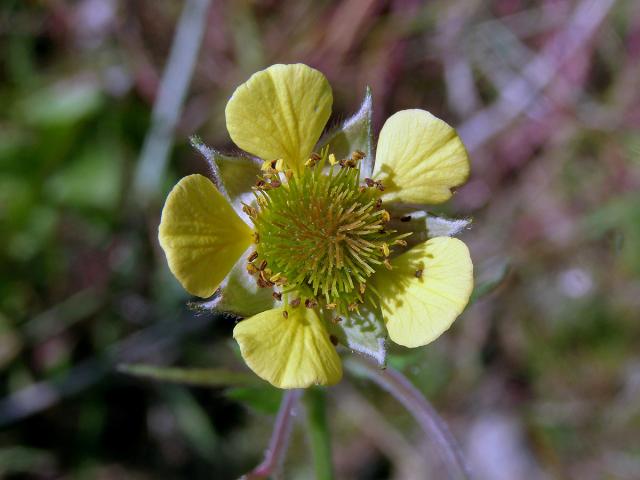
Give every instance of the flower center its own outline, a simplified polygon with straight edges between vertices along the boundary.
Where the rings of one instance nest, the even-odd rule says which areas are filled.
[[[383,188],[379,182],[367,179],[364,186],[360,184],[358,164],[363,155],[357,151],[349,158],[336,163],[333,155],[328,156],[326,149],[321,156],[314,153],[299,175],[285,174],[283,179],[278,170],[267,165],[267,174],[259,179],[255,190],[258,208],[246,207],[254,222],[256,234],[256,250],[249,259],[248,271],[257,275],[259,285],[265,287],[280,285],[285,293],[294,292],[309,307],[320,306],[344,312],[354,310],[363,302],[368,279],[382,264],[391,269],[389,261],[390,246],[397,243],[405,244],[394,232],[384,229],[390,215],[381,207],[380,193]]]

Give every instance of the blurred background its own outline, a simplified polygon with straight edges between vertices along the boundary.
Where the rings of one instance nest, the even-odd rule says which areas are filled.
[[[281,393],[259,382],[225,388],[188,387],[124,375],[115,367],[124,362],[246,370],[231,341],[233,319],[195,314],[185,305],[189,298],[169,273],[156,237],[162,203],[171,186],[183,175],[206,171],[206,163],[187,143],[194,132],[213,147],[232,149],[224,123],[224,107],[233,89],[254,72],[274,63],[304,62],[325,72],[334,89],[334,124],[357,110],[367,84],[373,89],[375,132],[389,115],[402,108],[426,108],[456,127],[469,148],[473,176],[441,212],[474,218],[473,228],[463,234],[476,264],[477,299],[446,335],[424,349],[393,351],[389,360],[419,387],[449,423],[478,479],[640,479],[640,3],[633,0],[526,1],[302,0],[136,0],[2,0],[0,18],[0,478],[130,479],[235,478],[257,465],[267,444]],[[327,394],[336,479],[399,479],[444,478],[437,452],[395,400],[366,380],[349,376]],[[314,478],[302,414],[284,468],[284,478]],[[174,68],[163,93],[160,84],[173,45]]]

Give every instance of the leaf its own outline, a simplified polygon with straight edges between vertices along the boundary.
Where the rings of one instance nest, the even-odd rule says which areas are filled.
[[[16,112],[20,118],[30,125],[44,126],[63,125],[70,125],[78,122],[96,113],[104,103],[105,98],[97,82],[68,81],[54,84],[33,92],[19,102],[16,107]]]
[[[370,356],[376,360],[381,366],[385,365],[386,359],[386,343],[387,335],[381,311],[379,307],[375,307],[361,306],[359,312],[353,312],[347,317],[340,317],[341,321],[337,322],[329,320],[326,323],[329,332],[337,337],[339,342],[348,348],[359,353]]]
[[[496,260],[492,259],[479,266],[478,271],[480,272],[470,299],[469,304],[470,305],[485,296],[491,293],[501,285],[509,273],[509,261],[504,259]]]
[[[229,398],[245,404],[250,408],[258,412],[268,414],[276,414],[279,408],[284,390],[276,388],[264,382],[264,385],[255,387],[239,387],[228,389],[224,394]]]
[[[264,384],[254,375],[249,373],[232,371],[223,369],[165,367],[141,364],[122,364],[117,367],[120,372],[138,377],[147,378],[152,380],[207,387],[243,386],[260,385]]]
[[[207,413],[189,391],[174,386],[167,389],[163,392],[166,398],[168,405],[174,415],[177,424],[181,432],[194,450],[203,458],[208,459],[213,455],[219,442],[219,438],[213,426]]]
[[[363,101],[358,111],[351,117],[345,121],[337,128],[324,135],[320,140],[317,147],[318,152],[324,146],[329,145],[329,149],[330,153],[334,153],[337,159],[348,157],[354,150],[359,150],[365,153],[365,157],[362,161],[361,168],[361,176],[368,177],[372,176],[374,162],[373,153],[372,124],[372,98],[371,89],[367,86]]]

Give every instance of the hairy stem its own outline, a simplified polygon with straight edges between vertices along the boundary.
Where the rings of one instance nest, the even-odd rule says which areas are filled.
[[[439,448],[446,463],[450,478],[461,479],[470,479],[471,475],[464,459],[460,448],[444,421],[421,393],[404,375],[392,368],[381,369],[375,362],[363,356],[353,356],[345,362],[345,366],[357,374],[364,375],[391,394],[411,413],[425,433],[434,440]]]
[[[273,475],[281,465],[287,450],[288,442],[291,433],[293,416],[303,390],[288,390],[284,396],[278,412],[270,441],[265,453],[264,460],[255,468],[250,472],[244,475],[241,479],[249,480],[266,478]]]

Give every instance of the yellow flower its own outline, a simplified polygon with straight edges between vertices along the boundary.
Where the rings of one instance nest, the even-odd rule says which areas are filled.
[[[233,331],[243,358],[255,373],[279,388],[300,388],[316,384],[329,385],[340,381],[342,369],[330,326],[381,316],[391,341],[411,348],[427,344],[446,331],[467,304],[473,287],[473,268],[467,247],[459,240],[444,235],[413,243],[405,227],[414,225],[398,213],[403,207],[441,203],[452,197],[451,189],[464,183],[470,173],[467,152],[453,128],[424,110],[402,110],[389,118],[380,132],[374,168],[369,154],[357,151],[340,160],[330,144],[314,153],[331,112],[332,90],[323,74],[305,65],[274,65],[257,73],[236,90],[226,106],[226,124],[231,137],[238,147],[260,158],[261,172],[253,189],[253,202],[244,203],[243,212],[238,214],[210,180],[197,174],[184,177],[169,194],[162,215],[158,236],[172,272],[189,293],[202,297],[212,296],[236,263],[241,261],[258,286],[272,292],[278,306],[239,322]],[[241,217],[251,220],[252,226],[247,225]]]

